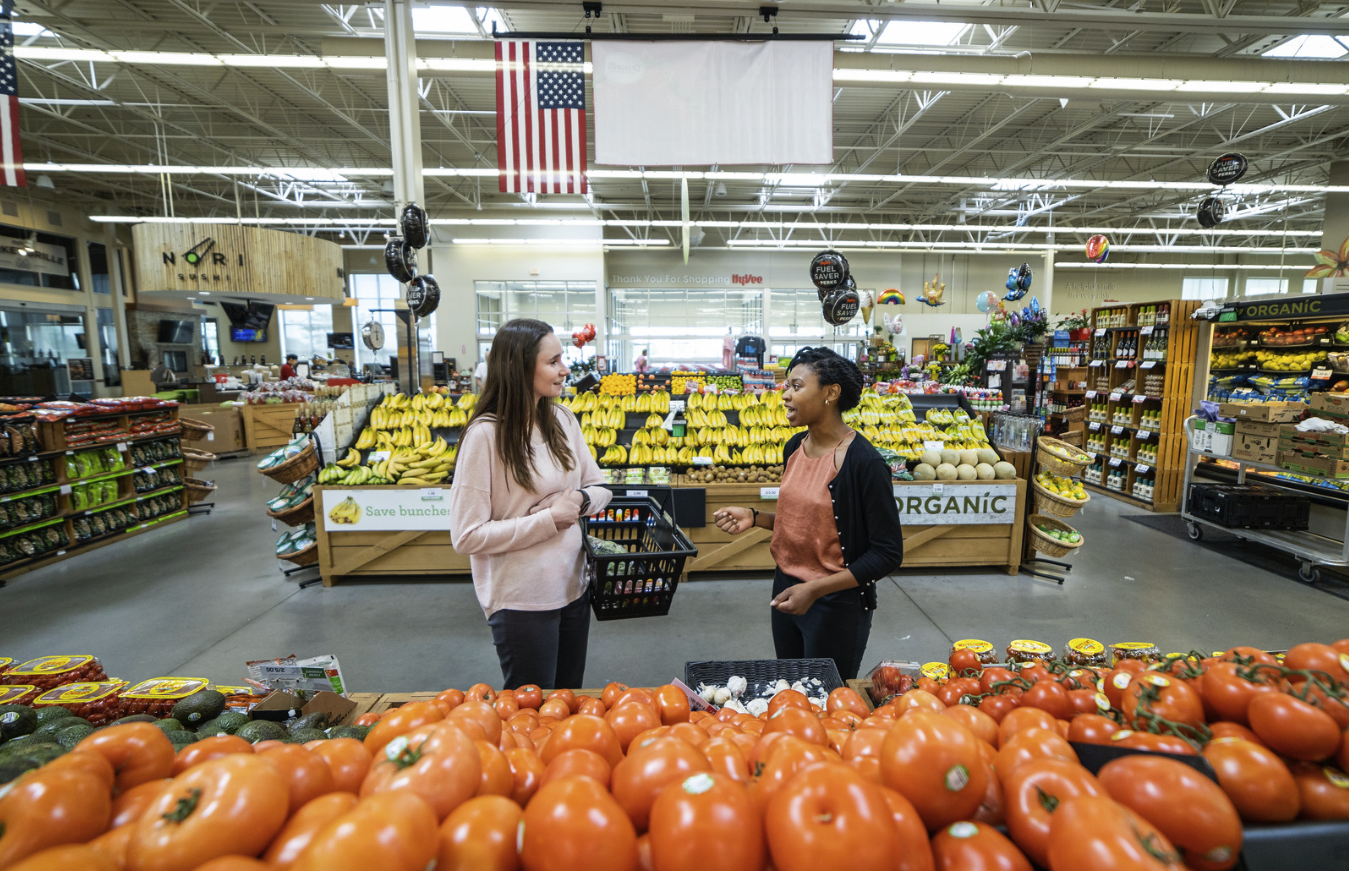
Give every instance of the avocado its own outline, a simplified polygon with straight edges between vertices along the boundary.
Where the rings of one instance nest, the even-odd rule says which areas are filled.
[[[36,710],[36,714],[39,725],[46,723],[52,719],[70,717],[75,716],[72,712],[59,706],[51,705]]]
[[[92,723],[83,718],[72,716],[50,720],[41,724],[31,733],[33,737],[40,737],[48,741],[52,741],[58,733],[71,726],[80,724],[88,726],[92,729]]]
[[[323,730],[329,727],[329,715],[324,712],[316,712],[298,718],[287,724],[287,729],[292,732],[303,729],[312,729]]]
[[[41,764],[33,760],[21,757],[13,758],[0,758],[0,785],[10,782],[28,771],[37,769]]]
[[[290,731],[287,739],[288,743],[303,744],[315,740],[323,740],[328,737],[321,729],[308,728],[306,729],[294,729]]]
[[[158,719],[146,714],[136,714],[123,717],[111,723],[107,724],[108,727],[140,722],[157,723]]]
[[[236,712],[225,712],[218,716],[215,721],[219,729],[230,734],[236,734],[239,729],[250,722],[250,718],[247,714]]]
[[[172,709],[171,717],[190,728],[203,724],[218,717],[225,710],[226,696],[215,690],[202,690],[179,701]]]
[[[21,736],[30,734],[38,725],[37,715],[33,708],[22,705],[2,705],[0,709],[0,742],[7,741]]]
[[[339,738],[351,738],[363,742],[369,731],[370,727],[366,726],[342,725],[344,726],[335,726],[327,730],[327,736],[334,739]]]
[[[0,757],[11,755],[16,755],[21,752],[25,748],[35,746],[44,742],[42,738],[35,738],[30,734],[12,739],[0,746]]]
[[[17,759],[30,759],[41,765],[67,753],[66,748],[54,742],[44,741],[25,742],[21,748],[0,755],[4,760]]]
[[[234,734],[253,744],[266,740],[286,740],[288,733],[279,723],[263,720],[255,720],[236,730]]]
[[[194,733],[184,730],[177,730],[175,731],[166,731],[165,734],[170,741],[176,745],[185,745],[193,743],[198,740],[198,736]]]
[[[154,721],[153,725],[165,732],[182,731],[188,731],[183,723],[176,719],[172,718],[167,718],[160,720]]]
[[[55,734],[56,742],[68,750],[72,749],[81,741],[89,735],[93,734],[95,730],[94,726],[77,723],[60,730]]]

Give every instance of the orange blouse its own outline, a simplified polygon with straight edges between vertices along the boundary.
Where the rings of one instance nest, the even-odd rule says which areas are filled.
[[[809,458],[803,448],[797,450],[790,456],[782,479],[770,548],[771,555],[781,571],[802,581],[811,581],[841,572],[845,567],[829,484],[836,475],[835,460],[836,447],[816,459]]]

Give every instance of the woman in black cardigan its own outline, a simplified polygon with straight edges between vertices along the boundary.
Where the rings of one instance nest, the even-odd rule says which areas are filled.
[[[854,364],[825,348],[802,348],[791,361],[782,397],[790,425],[808,428],[788,441],[783,452],[786,463],[776,514],[743,507],[728,507],[715,512],[714,521],[721,530],[736,536],[756,526],[774,531],[770,548],[777,566],[774,580],[771,619],[776,653],[779,658],[833,658],[843,679],[856,678],[864,654],[877,601],[875,583],[900,566],[903,556],[902,532],[888,466],[872,445],[843,422],[843,413],[859,404],[864,379]]]

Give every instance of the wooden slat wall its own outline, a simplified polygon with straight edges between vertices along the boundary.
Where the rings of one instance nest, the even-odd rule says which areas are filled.
[[[341,300],[344,296],[342,248],[335,242],[294,233],[231,224],[209,225],[139,224],[132,227],[135,275],[140,292],[208,290],[225,295],[288,294],[305,303],[307,296],[325,300]],[[208,238],[216,241],[204,264],[194,267],[186,262],[183,255]],[[212,263],[210,253],[222,253],[228,262],[220,267]],[[164,263],[165,253],[173,254],[177,262],[172,265]]]

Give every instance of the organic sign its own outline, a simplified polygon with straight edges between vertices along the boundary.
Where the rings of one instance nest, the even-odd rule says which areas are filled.
[[[944,482],[914,482],[894,485],[901,523],[908,525],[1012,524],[1015,520],[1017,499],[1017,487],[1015,483],[972,482],[968,483]]]
[[[324,529],[329,533],[355,531],[401,531],[406,530],[449,531],[449,488],[383,489],[354,489],[324,488],[322,495]]]

